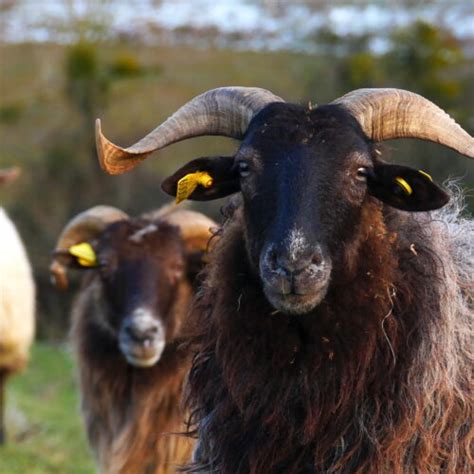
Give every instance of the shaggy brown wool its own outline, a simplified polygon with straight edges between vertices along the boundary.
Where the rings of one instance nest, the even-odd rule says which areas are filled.
[[[180,403],[184,378],[191,362],[186,349],[180,348],[182,326],[187,315],[196,284],[195,279],[196,273],[202,266],[203,250],[208,244],[210,220],[190,211],[180,211],[173,208],[160,210],[150,221],[125,221],[112,224],[114,242],[109,244],[109,249],[121,254],[123,266],[126,259],[148,259],[148,263],[159,267],[159,274],[135,274],[135,283],[120,286],[117,269],[110,262],[108,267],[91,270],[84,278],[81,290],[73,307],[71,337],[78,365],[82,411],[90,445],[97,459],[100,472],[110,474],[168,474],[176,471],[178,466],[188,462],[191,457],[194,441],[175,434],[186,429],[183,422],[185,415]],[[139,367],[129,363],[119,345],[117,325],[128,313],[124,303],[114,302],[109,293],[112,279],[116,284],[112,292],[115,298],[130,292],[133,304],[146,305],[157,299],[155,311],[166,331],[166,344],[159,360],[151,367]],[[151,295],[138,291],[133,285],[142,285],[144,280]],[[185,271],[177,273],[176,267],[181,264],[186,257]],[[109,279],[104,283],[104,271]],[[120,309],[114,311],[114,303]]]
[[[188,471],[225,474],[382,473],[465,473],[473,471],[472,378],[472,297],[473,291],[472,224],[459,218],[455,210],[415,216],[387,208],[368,197],[356,236],[346,248],[326,298],[310,314],[290,316],[275,312],[263,295],[259,279],[249,265],[242,231],[243,222],[240,208],[231,214],[205,273],[205,284],[196,301],[189,329],[194,342],[195,353],[187,391],[187,402],[191,412],[189,434],[199,434],[199,445]]]
[[[183,430],[183,414],[180,404],[183,380],[189,365],[186,353],[178,349],[178,342],[167,346],[159,362],[155,366],[143,369],[134,367],[127,363],[115,344],[98,332],[95,320],[100,300],[93,292],[100,293],[98,285],[91,284],[80,296],[73,317],[72,339],[76,347],[80,379],[83,414],[90,443],[94,448],[102,472],[130,474],[137,472],[149,474],[165,474],[176,472],[176,466],[190,459],[194,442],[171,434]],[[184,286],[177,297],[177,303],[171,310],[177,319],[182,320],[186,314],[192,289]]]

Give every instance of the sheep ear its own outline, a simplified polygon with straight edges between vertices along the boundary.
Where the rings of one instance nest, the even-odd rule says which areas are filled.
[[[92,246],[89,242],[82,242],[72,246],[68,250],[70,255],[76,258],[77,263],[82,267],[95,267],[98,265],[97,256],[95,251]]]
[[[385,203],[401,210],[414,212],[421,211],[428,211],[440,208],[446,204],[449,200],[449,196],[441,187],[434,183],[430,175],[422,171],[403,166],[382,164],[377,164],[374,169],[366,172],[368,189],[370,194]]]
[[[90,243],[86,242],[81,242],[81,243],[62,248],[60,247],[55,249],[52,254],[53,255],[53,259],[49,268],[50,272],[51,283],[60,291],[67,291],[69,284],[67,276],[67,268],[82,269],[88,269],[97,267],[98,265],[96,254]]]
[[[21,173],[21,169],[18,167],[11,167],[13,168],[4,169],[0,169],[0,184],[5,184],[14,181]]]
[[[240,190],[239,177],[237,170],[234,167],[234,157],[230,156],[223,157],[205,157],[196,159],[190,162],[181,168],[165,180],[162,184],[162,189],[168,194],[176,197],[178,202],[187,199],[202,201],[212,200],[224,197],[239,191]]]
[[[81,268],[90,268],[97,267],[98,263],[96,253],[92,246],[89,242],[81,242],[71,246],[67,249],[61,250],[55,250],[53,254],[57,258],[63,257],[63,263],[70,267]]]

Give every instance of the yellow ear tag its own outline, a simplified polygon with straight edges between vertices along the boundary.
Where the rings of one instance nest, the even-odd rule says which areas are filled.
[[[186,175],[178,181],[177,186],[176,199],[176,203],[178,204],[189,197],[199,185],[203,186],[205,188],[210,188],[213,183],[213,178],[206,172],[194,172]]]
[[[418,170],[420,174],[421,174],[432,182],[433,180],[431,176],[427,173],[421,170]]]
[[[82,266],[87,267],[93,267],[97,266],[97,258],[94,250],[90,244],[85,242],[71,246],[69,249],[69,253],[77,258],[78,263]]]
[[[400,177],[396,177],[394,180],[404,191],[406,195],[410,195],[414,192],[413,191],[411,187],[408,183],[407,181]]]

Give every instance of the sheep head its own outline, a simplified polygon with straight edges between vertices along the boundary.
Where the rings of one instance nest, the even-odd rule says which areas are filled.
[[[94,322],[115,339],[121,352],[129,363],[138,367],[148,367],[154,365],[160,358],[167,344],[173,342],[177,336],[181,322],[173,317],[173,307],[179,303],[180,291],[190,291],[190,273],[195,271],[196,262],[202,260],[203,242],[204,237],[209,238],[209,229],[213,221],[200,222],[201,241],[197,238],[196,224],[192,233],[188,227],[198,220],[190,210],[187,214],[182,232],[179,223],[180,219],[176,216],[154,220],[130,218],[120,210],[106,206],[97,206],[78,215],[66,226],[58,241],[50,269],[57,286],[64,289],[66,267],[92,272],[92,280],[86,280],[89,286],[96,289],[96,310],[93,316]]]
[[[364,210],[378,201],[407,212],[426,211],[442,207],[448,200],[448,195],[424,172],[406,167],[386,164],[381,160],[375,143],[388,139],[409,137],[438,142],[467,156],[474,157],[474,140],[443,111],[430,101],[410,92],[393,89],[364,89],[352,92],[328,105],[313,108],[289,104],[268,92],[259,95],[259,89],[223,88],[203,94],[184,106],[166,122],[132,147],[125,149],[117,147],[106,140],[98,128],[98,143],[102,166],[113,173],[128,170],[153,151],[176,141],[198,134],[220,134],[242,140],[235,156],[199,158],[187,164],[163,183],[163,189],[174,196],[182,181],[198,173],[206,173],[212,180],[211,186],[195,186],[191,188],[189,198],[199,200],[215,199],[240,191],[243,200],[244,234],[250,262],[259,276],[268,300],[276,309],[286,313],[302,314],[310,311],[323,300],[334,274],[341,270],[343,250],[356,238]],[[215,118],[225,113],[225,109],[215,104],[220,95],[227,98],[231,95],[233,114],[229,120],[233,127],[224,127],[221,133],[215,128]],[[173,121],[182,118],[186,132],[168,139]],[[205,133],[203,124],[210,114],[213,124]],[[201,124],[200,130],[188,131],[196,120]],[[189,111],[192,103],[191,118],[182,111]]]

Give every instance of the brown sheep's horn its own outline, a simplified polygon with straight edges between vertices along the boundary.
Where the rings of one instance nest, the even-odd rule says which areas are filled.
[[[68,286],[67,273],[67,267],[71,260],[68,250],[72,245],[95,238],[110,224],[116,221],[128,219],[127,214],[116,208],[109,206],[95,206],[79,214],[69,221],[61,233],[53,252],[54,257],[50,267],[50,271],[52,282],[58,290],[66,290]]]
[[[0,184],[5,184],[15,180],[21,173],[21,169],[18,167],[11,167],[13,168],[1,169],[0,170]]]
[[[447,113],[430,101],[419,95],[408,91],[390,88],[385,89],[360,89],[352,91],[332,103],[342,105],[356,118],[367,136],[376,142],[398,138],[417,138],[430,141],[444,145],[466,156],[474,158],[474,139],[453,120]]]
[[[140,162],[153,152],[176,142],[193,137],[209,135],[218,135],[241,139],[245,133],[252,118],[266,105],[273,102],[280,102],[284,100],[264,89],[241,87],[223,87],[208,91],[192,99],[179,109],[163,123],[139,141],[130,147],[125,149],[113,144],[102,134],[100,120],[96,120],[96,141],[98,154],[101,167],[109,174],[121,174],[132,169]]]

